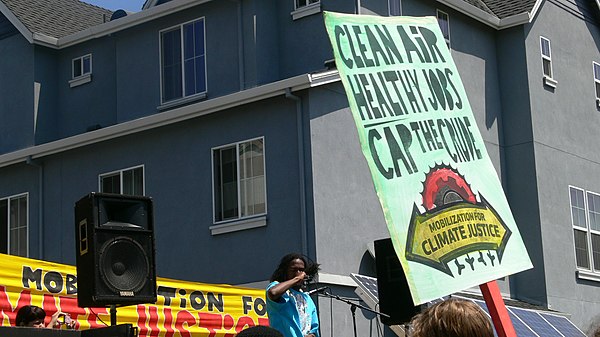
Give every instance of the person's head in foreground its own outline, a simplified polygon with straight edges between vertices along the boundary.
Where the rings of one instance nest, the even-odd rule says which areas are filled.
[[[260,326],[255,326],[247,328],[238,333],[236,337],[283,337],[282,333],[275,329],[268,326],[262,326],[258,325]]]
[[[46,312],[42,308],[35,306],[27,305],[20,308],[17,313],[16,318],[15,326],[30,327],[41,328],[45,328],[44,321],[46,316]]]
[[[411,337],[492,337],[494,336],[490,320],[483,310],[476,304],[472,301],[456,299],[451,299],[435,304],[413,318],[411,322],[412,326],[412,332]]]

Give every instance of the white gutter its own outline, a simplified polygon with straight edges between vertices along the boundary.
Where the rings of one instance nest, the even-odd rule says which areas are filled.
[[[288,87],[292,92],[329,83],[339,81],[338,71],[330,71],[316,75],[305,74],[257,87],[212,99],[126,122],[47,143],[0,155],[0,167],[4,167],[34,159],[124,136],[176,123],[238,106],[281,95],[285,95]]]

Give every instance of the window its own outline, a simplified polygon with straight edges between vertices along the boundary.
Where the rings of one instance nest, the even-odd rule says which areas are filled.
[[[92,70],[92,56],[93,55],[89,54],[84,56],[76,58],[72,60],[72,78],[75,79],[82,76],[91,74]]]
[[[72,60],[72,79],[69,81],[70,87],[75,87],[87,83],[91,81],[92,65],[92,54],[88,54],[83,56],[76,58]]]
[[[99,178],[100,192],[130,195],[144,195],[144,167],[141,166],[131,168],[112,172],[100,175]]]
[[[291,14],[293,20],[295,20],[315,14],[320,13],[321,9],[320,2],[319,0],[294,0],[294,10]]]
[[[213,149],[214,222],[218,222],[245,218],[266,213],[266,190],[264,156],[264,139],[260,138]]]
[[[297,9],[308,6],[312,4],[318,3],[321,1],[317,0],[295,0],[295,8]]]
[[[600,64],[595,62],[593,62],[593,68],[595,87],[595,92],[597,103],[600,107]]]
[[[600,270],[600,194],[598,194],[570,186],[570,195],[572,224],[574,232],[574,237],[576,264],[578,268],[598,273]]]
[[[205,43],[205,29],[204,18],[179,25],[160,32],[161,64],[161,102],[163,103],[192,96],[199,96],[206,92],[206,66]]]
[[[28,257],[28,194],[23,194],[6,198],[0,199],[0,253],[15,255],[24,257]]]
[[[553,79],[553,74],[551,56],[551,49],[550,40],[544,37],[540,37],[541,51],[542,62],[543,72],[543,80],[545,85],[555,88],[557,83],[557,81]]]
[[[442,11],[438,10],[437,11],[437,16],[438,24],[441,30],[443,36],[445,40],[448,47],[449,49],[450,47],[450,33],[449,22],[449,18],[448,14]]]

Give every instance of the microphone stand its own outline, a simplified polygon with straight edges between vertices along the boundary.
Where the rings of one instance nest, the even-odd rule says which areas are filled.
[[[354,337],[357,337],[356,318],[355,312],[357,307],[375,314],[386,318],[390,318],[390,316],[384,313],[378,312],[360,304],[355,303],[349,300],[341,298],[338,295],[332,294],[326,291],[319,292],[327,297],[343,302],[350,305],[350,310],[352,314],[353,325],[353,329]]]

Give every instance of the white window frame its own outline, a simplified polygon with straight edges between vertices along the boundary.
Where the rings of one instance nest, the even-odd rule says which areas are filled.
[[[266,226],[266,216],[268,212],[267,190],[266,153],[266,146],[265,137],[263,136],[218,146],[211,149],[211,171],[212,189],[211,193],[212,197],[213,221],[214,225],[209,228],[212,235],[222,234],[242,230]],[[263,149],[262,147],[263,155],[263,185],[264,191],[265,209],[263,213],[244,216],[239,211],[237,218],[217,221],[215,193],[215,163],[214,156],[216,151],[226,148],[235,147],[236,151],[237,186],[237,200],[238,208],[241,209],[241,190],[240,176],[239,145],[250,142],[262,139]]]
[[[543,83],[549,87],[556,88],[557,82],[554,78],[554,74],[552,61],[551,40],[543,36],[540,36],[540,45],[539,43],[540,48],[541,62],[543,78]],[[544,61],[547,61],[549,65],[549,70],[550,74],[545,73]],[[543,45],[544,41],[547,42],[548,48],[548,55],[545,55]]]
[[[93,54],[89,53],[72,59],[71,63],[71,67],[72,75],[70,82],[69,80],[70,87],[75,87],[87,83],[91,82],[93,62],[92,55]],[[75,73],[75,64],[77,60],[80,60],[80,75],[76,76]],[[84,72],[84,59],[89,58],[89,72]]]
[[[161,106],[158,108],[160,109],[170,108],[178,105],[183,104],[200,99],[206,98],[208,87],[208,76],[207,71],[208,55],[208,51],[206,47],[206,20],[204,16],[160,30],[158,34],[159,58],[160,97]],[[203,92],[199,92],[186,96],[185,79],[184,53],[185,45],[184,40],[183,27],[188,24],[197,22],[197,21],[202,21],[203,25],[204,61],[204,75],[205,73],[204,82],[205,89]],[[176,30],[174,29],[179,29],[181,33],[180,35],[181,43],[181,74],[182,96],[168,101],[165,101],[163,89],[163,55],[162,34],[169,31]]]
[[[438,26],[440,23],[440,18],[441,16],[445,16],[445,20],[447,24],[447,32],[448,32],[447,36],[444,36],[445,41],[449,49],[450,49],[451,45],[450,29],[449,14],[439,9],[436,9],[436,18],[438,22]],[[440,30],[442,30],[442,34],[443,36],[443,31],[440,26]]]
[[[29,193],[25,192],[27,193],[22,193],[0,198],[0,201],[8,200],[7,208],[8,207],[7,217],[8,215],[7,224],[7,254],[10,254],[11,248],[11,239],[10,232],[11,228],[10,219],[10,204],[11,200],[23,197],[27,198],[26,199],[26,215],[25,213],[26,219],[26,245],[27,245],[25,255],[24,257],[29,257],[29,231],[30,227],[29,220],[29,206],[30,208],[29,199]]]
[[[593,67],[592,69],[594,81],[594,89],[596,101],[596,106],[600,108],[600,63],[593,61]]]
[[[586,233],[587,255],[587,260],[590,268],[581,267],[577,265],[577,261],[575,261],[576,271],[577,278],[600,282],[600,269],[595,269],[594,266],[592,239],[592,234],[596,235],[600,235],[600,230],[595,230],[591,229],[590,218],[589,214],[590,214],[588,195],[589,194],[600,196],[600,194],[577,187],[573,186],[569,186],[569,202],[570,206],[569,210],[571,219],[571,223],[572,229]],[[585,228],[574,225],[573,213],[572,210],[573,206],[571,198],[571,189],[579,191],[583,193],[583,198],[585,217]],[[577,259],[575,248],[575,236],[573,232],[573,252],[576,260]]]
[[[293,20],[295,20],[321,12],[321,1],[317,0],[312,3],[308,3],[314,0],[306,0],[307,4],[302,6],[298,6],[298,0],[293,0],[294,4],[294,9],[291,14]]]
[[[118,174],[120,178],[120,188],[119,194],[123,194],[124,178],[123,179],[124,172],[134,170],[140,168],[142,169],[142,196],[146,195],[145,194],[145,165],[139,165],[130,167],[109,172],[99,174],[98,179],[98,191],[102,192],[102,179],[105,177],[113,176]]]

